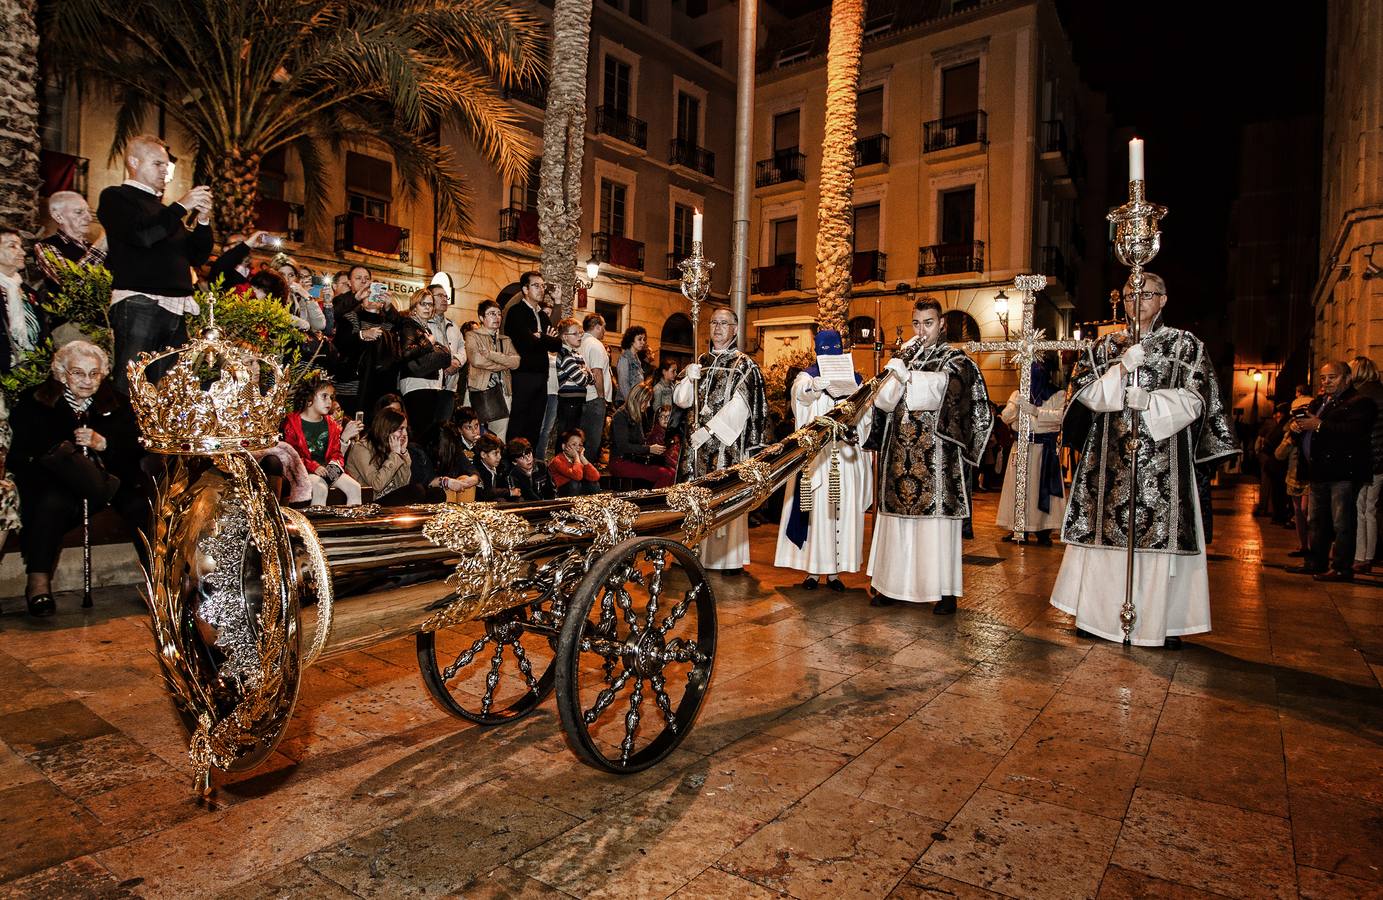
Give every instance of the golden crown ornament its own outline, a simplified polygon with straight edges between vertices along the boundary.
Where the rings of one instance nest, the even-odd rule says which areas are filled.
[[[128,363],[131,402],[140,427],[142,445],[151,451],[174,455],[211,455],[268,449],[278,443],[279,425],[286,407],[289,386],[279,362],[258,355],[226,340],[214,323],[214,315],[200,336],[177,348],[154,353],[142,353]],[[166,360],[175,360],[165,374],[154,383],[146,377],[149,367]]]

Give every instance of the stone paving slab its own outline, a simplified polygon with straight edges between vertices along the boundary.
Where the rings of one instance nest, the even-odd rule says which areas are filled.
[[[722,629],[715,678],[702,716],[684,744],[659,767],[624,779],[586,768],[567,749],[551,702],[523,721],[485,730],[447,717],[428,698],[416,673],[413,640],[397,641],[310,669],[284,743],[262,771],[224,779],[210,808],[193,798],[184,736],[159,683],[142,602],[130,589],[104,588],[89,612],[67,593],[52,620],[31,621],[11,599],[0,617],[0,898],[271,897],[663,898],[872,897],[1383,897],[1383,578],[1325,587],[1283,572],[1293,533],[1251,516],[1252,488],[1217,489],[1216,540],[1210,562],[1214,630],[1175,653],[1085,640],[1045,601],[1062,549],[1007,544],[992,525],[997,495],[979,494],[960,613],[938,618],[926,607],[869,607],[863,574],[845,575],[846,593],[803,590],[800,575],[755,562],[746,578],[715,578]],[[771,559],[776,525],[751,530],[755,560]]]

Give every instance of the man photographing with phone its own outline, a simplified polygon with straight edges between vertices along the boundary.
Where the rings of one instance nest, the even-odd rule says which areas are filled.
[[[209,186],[194,186],[176,202],[165,206],[162,201],[171,166],[167,144],[153,135],[141,135],[128,142],[125,156],[126,180],[120,185],[107,188],[100,195],[97,217],[105,230],[109,246],[106,264],[113,278],[110,317],[114,340],[114,384],[118,391],[128,396],[127,363],[141,352],[155,352],[184,343],[187,338],[184,316],[200,312],[193,296],[192,269],[206,263],[213,245],[210,223],[212,196]],[[157,380],[171,362],[149,367],[148,376]]]

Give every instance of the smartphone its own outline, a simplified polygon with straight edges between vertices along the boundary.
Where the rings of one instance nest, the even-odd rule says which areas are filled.
[[[388,291],[388,285],[381,282],[372,282],[369,291],[371,298],[379,302],[382,302],[387,299]]]
[[[271,249],[281,249],[284,245],[284,238],[277,236],[271,236],[268,240],[268,244]]]
[[[1308,417],[1312,415],[1307,406],[1303,405],[1290,411],[1290,417],[1294,419],[1300,419]]]

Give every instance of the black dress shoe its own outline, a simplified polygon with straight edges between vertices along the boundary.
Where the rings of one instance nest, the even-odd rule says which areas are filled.
[[[1308,564],[1286,567],[1285,571],[1291,574],[1296,574],[1313,575],[1322,574],[1323,570]]]
[[[1320,582],[1353,582],[1353,571],[1330,571],[1319,573],[1314,575],[1314,580]]]
[[[1098,636],[1081,628],[1077,627],[1075,633],[1077,637],[1087,639],[1094,640],[1099,639]]]
[[[1298,550],[1287,553],[1288,557],[1293,558],[1305,558],[1309,554],[1309,550]]]
[[[875,592],[870,599],[870,605],[873,607],[887,607],[895,605],[900,601],[877,592]]]
[[[1037,533],[1036,542],[1039,546],[1053,546],[1053,540],[1050,531],[1041,531]]]
[[[710,573],[720,575],[726,577],[733,577],[742,576],[744,572],[743,568],[736,568],[722,569],[710,568],[705,571]]]
[[[817,579],[813,576],[809,576],[802,582],[801,587],[807,590],[816,590],[818,586]]]
[[[841,580],[837,578],[827,580],[826,587],[831,590],[837,592],[844,592],[845,586]]]
[[[26,599],[29,614],[36,617],[45,617],[52,616],[56,611],[56,605],[52,593],[42,593]]]
[[[950,615],[955,613],[957,609],[957,602],[955,596],[943,596],[941,600],[934,604],[932,611],[934,615]]]
[[[1164,640],[1164,649],[1171,650],[1181,650],[1183,647],[1182,639],[1177,636],[1167,636]]]

